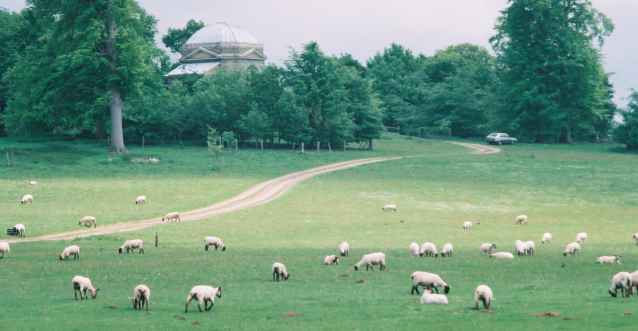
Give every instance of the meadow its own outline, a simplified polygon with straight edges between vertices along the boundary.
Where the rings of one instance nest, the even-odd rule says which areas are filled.
[[[311,179],[267,205],[198,222],[166,225],[138,232],[74,240],[82,249],[81,261],[58,262],[56,256],[69,242],[43,242],[13,245],[10,256],[0,261],[0,284],[1,328],[8,330],[144,329],[349,330],[438,328],[448,330],[599,330],[604,329],[635,330],[638,319],[638,298],[611,298],[606,292],[614,272],[638,270],[638,249],[630,235],[638,230],[637,155],[615,153],[611,145],[517,145],[504,147],[502,154],[474,155],[464,148],[441,141],[408,139],[388,135],[378,143],[378,150],[299,154],[287,151],[243,151],[225,154],[221,170],[211,172],[209,156],[202,147],[153,147],[144,151],[163,160],[157,165],[132,164],[125,159],[109,159],[103,148],[89,143],[0,141],[0,147],[16,148],[16,167],[0,167],[0,227],[26,222],[30,236],[77,228],[77,218],[90,213],[102,224],[156,216],[168,210],[181,210],[203,206],[230,196],[259,181],[315,165],[377,155],[403,155],[404,159],[345,170]],[[417,296],[410,296],[410,273],[418,269],[439,274],[451,285],[448,306],[419,306]],[[225,293],[210,313],[199,313],[194,305],[186,315],[183,302],[190,287],[199,284],[222,285]],[[495,242],[500,250],[511,251],[516,239],[537,241],[537,256],[497,262],[479,254],[478,247],[482,242]],[[412,258],[406,247],[412,242],[454,243],[455,255],[451,258]],[[73,301],[70,279],[75,274],[88,275],[101,290],[96,300]],[[380,250],[387,254],[388,271],[354,271],[352,267],[362,254]],[[156,231],[160,237],[160,248],[147,247],[145,255],[117,255],[116,250],[125,239],[142,238],[150,244]],[[128,299],[134,286],[144,282],[152,288],[151,312],[133,311]],[[472,290],[482,282],[491,286],[496,296],[492,312],[473,310]],[[322,266],[322,256],[335,253],[338,242],[348,240],[353,249],[339,266]],[[581,255],[563,258],[562,249],[580,230],[590,233]],[[269,266],[275,261],[285,262],[292,276],[288,282],[272,283]],[[203,236],[214,235],[225,238],[227,252],[203,251]],[[622,254],[622,265],[602,266],[594,263],[597,255]],[[17,199],[31,188],[36,198],[33,206],[18,206]],[[139,209],[132,203],[136,194],[148,194],[150,203]],[[531,217],[528,226],[514,226],[514,217],[523,212]],[[471,218],[482,222],[466,234],[460,225]],[[546,230],[555,234],[553,243],[540,245],[540,238]],[[398,203],[399,212],[381,212],[381,206],[391,202]],[[32,188],[25,181],[36,178],[40,184]],[[543,317],[547,311],[560,314],[555,317]]]

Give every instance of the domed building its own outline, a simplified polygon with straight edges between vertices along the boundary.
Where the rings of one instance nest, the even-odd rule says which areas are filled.
[[[167,76],[171,77],[194,74],[209,75],[222,68],[227,69],[243,69],[253,66],[259,68],[264,66],[265,60],[263,45],[253,36],[249,32],[222,22],[207,26],[198,31],[186,42],[181,51],[180,65],[171,71]]]

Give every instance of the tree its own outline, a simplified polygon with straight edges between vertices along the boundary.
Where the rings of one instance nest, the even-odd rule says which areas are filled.
[[[0,39],[0,135],[4,135],[3,113],[6,107],[9,94],[9,81],[3,78],[8,71],[12,68],[18,57],[20,52],[25,48],[24,39],[20,37],[21,29],[24,23],[21,15],[4,10],[0,7]]]
[[[632,150],[638,150],[638,91],[634,90],[631,95],[627,110],[622,113],[624,120],[622,124],[618,126],[614,132],[614,137],[616,141],[626,145],[627,149]]]
[[[167,33],[163,38],[162,36],[162,41],[166,47],[176,53],[181,52],[183,46],[188,40],[194,34],[205,26],[204,22],[191,19],[189,20],[184,28],[169,28]]]

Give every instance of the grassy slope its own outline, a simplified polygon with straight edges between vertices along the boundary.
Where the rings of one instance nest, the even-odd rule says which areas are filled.
[[[635,330],[638,300],[612,299],[606,293],[610,276],[617,271],[638,269],[638,257],[631,239],[638,207],[636,192],[635,156],[608,153],[603,146],[507,146],[503,154],[488,156],[468,155],[463,148],[439,142],[400,141],[395,139],[382,143],[384,153],[419,154],[423,156],[353,169],[313,179],[268,205],[203,222],[160,227],[161,248],[148,248],[146,256],[115,256],[115,249],[126,237],[119,235],[75,241],[83,247],[83,261],[60,263],[53,257],[66,243],[42,243],[13,246],[11,257],[1,262],[0,282],[4,284],[0,303],[3,307],[0,324],[36,329],[46,326],[53,329],[187,328],[254,329],[414,329],[418,327],[484,330],[538,329],[597,330],[611,328]],[[409,274],[415,270],[433,271],[443,276],[452,285],[449,307],[418,306],[418,296],[409,296]],[[539,249],[537,256],[501,263],[479,256],[477,246],[489,240],[508,251],[516,238],[539,240],[544,231],[553,231],[555,242]],[[183,313],[182,303],[190,286],[198,284],[222,284],[226,292],[211,314]],[[456,247],[456,257],[444,260],[410,258],[407,253],[408,242],[428,240],[440,245],[450,240]],[[84,303],[73,302],[69,281],[74,274],[88,274],[102,290],[97,300]],[[361,254],[381,250],[387,253],[389,272],[353,272],[351,266]],[[126,300],[135,284],[147,282],[154,290],[150,314],[133,312]],[[470,310],[473,288],[483,282],[491,285],[495,293],[495,311],[489,314]],[[353,255],[337,267],[320,266],[321,256],[334,252],[337,242],[347,238],[353,247]],[[576,232],[585,230],[591,234],[581,257],[562,258],[562,244],[572,240]],[[286,262],[293,277],[287,284],[269,282],[269,268],[274,259]],[[224,237],[229,247],[225,253],[203,252],[201,237],[210,234]],[[626,260],[622,266],[598,266],[592,262],[597,255],[622,253]],[[469,233],[461,231],[462,220],[479,218],[482,222]],[[513,226],[513,216],[524,212],[530,216],[529,226]],[[398,202],[399,213],[381,213],[380,206],[387,202]],[[156,229],[125,235],[150,240]],[[538,318],[532,314],[559,310],[559,318]],[[260,162],[272,162],[274,168],[285,168],[277,156]],[[175,176],[155,178],[156,183],[190,177]],[[50,185],[72,176],[51,176]],[[243,178],[239,172],[227,177]]]

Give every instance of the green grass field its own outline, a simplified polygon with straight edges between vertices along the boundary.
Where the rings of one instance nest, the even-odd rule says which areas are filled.
[[[86,143],[25,143],[0,140],[0,147],[14,146],[17,167],[0,167],[0,206],[3,211],[0,227],[25,222],[31,235],[74,229],[83,214],[94,214],[101,224],[137,219],[200,206],[228,197],[263,179],[325,163],[382,154],[411,156],[397,161],[376,164],[325,175],[309,180],[270,204],[201,222],[167,225],[143,231],[73,241],[82,247],[81,261],[58,262],[56,256],[69,242],[47,242],[13,245],[10,256],[0,261],[1,304],[0,329],[91,330],[95,329],[364,330],[378,329],[503,330],[602,330],[606,329],[635,330],[638,322],[638,299],[611,298],[606,292],[614,272],[638,270],[638,248],[630,238],[637,231],[638,199],[638,156],[611,152],[609,145],[521,145],[505,147],[503,153],[487,156],[471,155],[465,148],[438,141],[408,140],[392,136],[379,142],[376,152],[307,153],[242,151],[238,154],[226,154],[222,171],[212,172],[205,149],[195,147],[146,149],[163,161],[158,165],[133,165],[120,158],[109,162],[102,148]],[[452,286],[448,306],[419,306],[419,296],[411,296],[409,274],[417,269],[438,273]],[[210,313],[182,312],[187,291],[198,283],[224,286],[224,295]],[[478,254],[479,244],[491,240],[499,249],[510,251],[516,239],[537,241],[537,255],[507,262],[492,260]],[[449,259],[411,258],[406,247],[413,241],[455,244],[455,256]],[[72,299],[71,276],[78,274],[88,275],[101,290],[97,299],[79,303]],[[352,266],[362,254],[379,250],[387,254],[388,271],[353,272]],[[139,237],[150,243],[157,230],[161,248],[147,247],[145,255],[118,256],[115,251],[124,240]],[[473,311],[472,291],[480,283],[490,284],[496,296],[492,313]],[[128,300],[134,286],[146,282],[152,289],[150,313],[133,311]],[[338,242],[348,240],[352,247],[351,255],[338,266],[322,266],[322,256],[335,253]],[[580,231],[588,231],[589,237],[580,256],[564,258],[561,250]],[[275,261],[285,262],[292,276],[288,282],[272,283],[269,266]],[[226,239],[227,252],[203,252],[203,236],[216,235]],[[593,264],[597,255],[623,254],[623,265],[605,266]],[[32,189],[36,199],[32,206],[18,206],[18,197]],[[149,195],[149,205],[136,209],[132,201],[137,194]],[[481,223],[465,234],[460,226],[467,219],[481,219]],[[513,226],[515,215],[528,213],[530,225]],[[399,205],[398,213],[381,212],[381,206],[392,201]],[[541,246],[540,238],[545,231],[554,233],[554,243]],[[549,311],[561,313],[558,317],[536,317]],[[34,189],[25,183],[30,178],[41,182]]]

